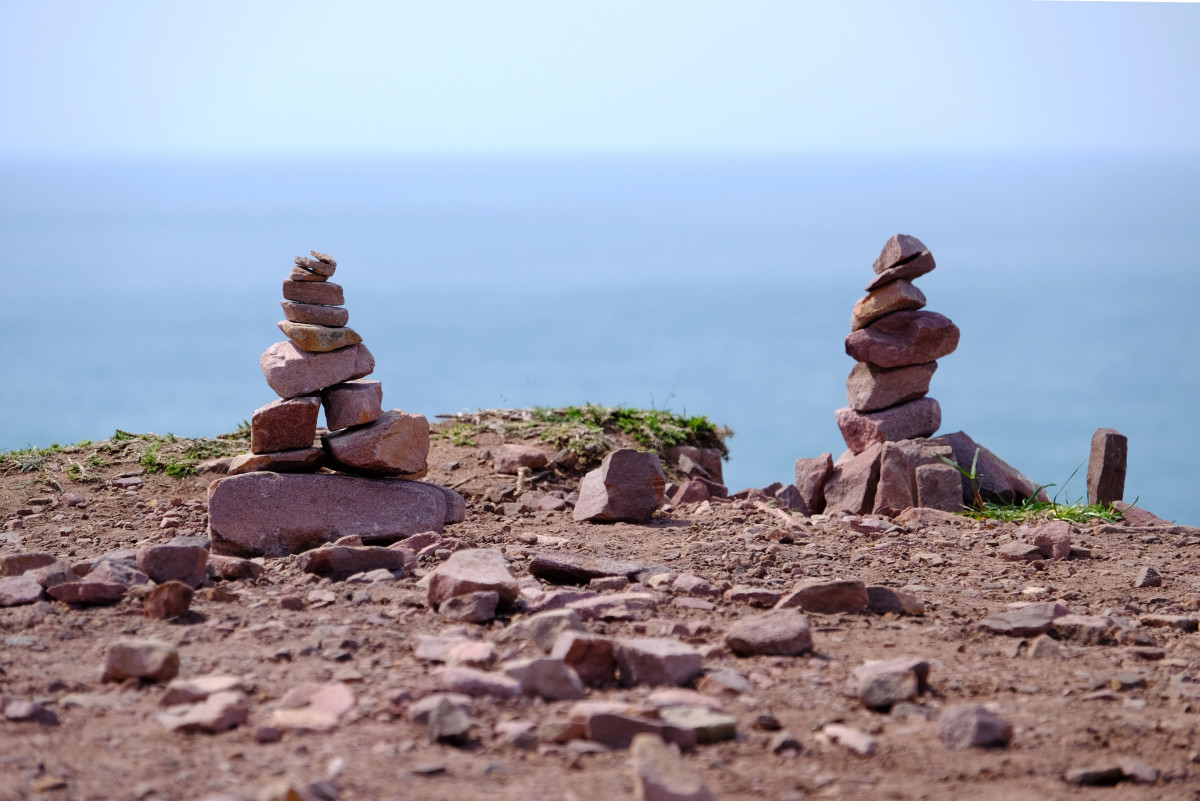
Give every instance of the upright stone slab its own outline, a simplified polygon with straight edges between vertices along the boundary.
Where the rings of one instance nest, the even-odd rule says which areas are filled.
[[[1092,438],[1087,480],[1089,503],[1108,506],[1123,499],[1127,462],[1127,438],[1114,429],[1108,428],[1101,428],[1096,430]]]
[[[324,353],[311,353],[302,350],[289,340],[271,346],[260,358],[260,364],[268,385],[282,398],[293,398],[314,393],[329,386],[369,375],[374,370],[375,359],[365,345],[359,344]]]
[[[852,332],[845,340],[846,353],[857,361],[868,362],[880,367],[893,368],[930,362],[950,354],[956,349],[960,334],[956,325],[945,316],[932,311],[899,311],[881,318],[865,328]]]
[[[424,416],[395,409],[384,413],[367,425],[324,435],[322,439],[325,449],[337,467],[344,467],[351,471],[370,475],[418,478],[425,476],[430,442],[428,421]]]
[[[867,514],[873,509],[875,491],[879,475],[879,466],[882,444],[876,443],[869,446],[861,453],[835,466],[824,487],[826,513],[847,512],[854,514]]]
[[[825,510],[826,502],[824,488],[827,480],[833,471],[834,467],[831,452],[826,452],[815,458],[800,458],[795,461],[795,486],[804,508],[799,511],[806,515],[818,514]]]
[[[251,418],[251,453],[260,454],[311,448],[315,440],[317,421],[320,405],[320,399],[312,395],[297,398],[278,400],[256,409]]]
[[[288,474],[254,472],[217,479],[209,488],[209,532],[213,554],[241,556],[286,556],[350,535],[358,535],[366,542],[395,540],[425,531],[441,532],[448,516],[446,489],[414,481],[322,474]]]

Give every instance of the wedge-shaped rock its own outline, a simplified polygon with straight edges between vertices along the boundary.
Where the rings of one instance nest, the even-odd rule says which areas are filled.
[[[663,502],[666,482],[658,455],[628,449],[618,449],[605,456],[600,466],[586,475],[580,485],[579,496],[573,514],[574,521],[608,522],[619,521],[646,522]]]
[[[260,556],[282,556],[299,552],[348,535],[359,535],[365,541],[389,541],[425,531],[441,532],[448,517],[447,489],[420,482],[323,474],[312,475],[256,472],[222,478],[209,486],[209,530],[213,553],[247,557]]]
[[[310,353],[299,348],[293,342],[285,341],[271,346],[260,358],[260,364],[268,385],[282,398],[293,398],[314,393],[329,386],[369,375],[374,370],[375,359],[365,345],[359,344],[324,353]]]
[[[859,412],[877,411],[925,396],[928,392],[932,377],[937,368],[937,362],[932,362],[891,369],[881,368],[866,362],[858,362],[852,370],[847,380],[848,400],[850,407]]]
[[[931,272],[937,266],[931,253],[926,251],[902,263],[887,269],[873,278],[864,289],[869,292],[889,282],[900,279],[911,280]]]
[[[298,347],[307,352],[326,352],[361,343],[363,338],[352,329],[347,327],[329,327],[285,320],[278,323],[280,330]]]
[[[882,444],[876,443],[871,445],[862,452],[843,462],[835,465],[824,487],[826,513],[839,512],[849,512],[855,514],[866,514],[872,510],[878,477]]]
[[[855,453],[861,453],[872,444],[898,441],[930,436],[936,432],[941,423],[940,405],[935,399],[926,397],[876,412],[862,413],[846,406],[835,411],[835,417],[848,448]]]
[[[928,311],[899,311],[882,317],[867,327],[852,332],[846,339],[846,353],[856,360],[887,368],[893,368],[930,362],[948,355],[956,349],[960,334],[958,327],[944,315]]]
[[[874,271],[879,274],[898,265],[911,260],[928,250],[920,240],[913,236],[905,234],[897,234],[890,238],[873,264]]]
[[[852,313],[852,331],[861,329],[882,317],[898,311],[923,309],[927,301],[925,295],[909,281],[898,278],[879,287],[857,302]]]
[[[347,324],[349,316],[348,308],[337,306],[326,306],[315,304],[297,303],[292,301],[282,300],[281,306],[287,320],[294,322],[311,324],[332,327],[339,327]]]
[[[429,425],[425,416],[394,409],[380,415],[375,421],[363,426],[324,435],[322,441],[327,452],[337,467],[369,475],[421,478],[427,473],[427,458],[430,446]]]

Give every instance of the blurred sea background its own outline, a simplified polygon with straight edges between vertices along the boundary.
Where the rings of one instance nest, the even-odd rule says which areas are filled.
[[[1193,311],[1200,267],[1200,160],[1149,156],[1019,156],[470,157],[367,159],[23,159],[0,162],[0,222],[4,283],[0,450],[108,438],[117,429],[203,437],[228,432],[273,398],[257,364],[260,353],[279,339],[280,287],[295,257],[315,248],[337,257],[351,322],[376,358],[386,406],[434,415],[483,408],[599,403],[701,414],[736,431],[724,477],[733,490],[791,480],[795,458],[845,450],[832,413],[846,403],[844,335],[882,245],[893,233],[913,233],[931,249],[939,268],[916,281],[931,309],[950,317],[963,331],[959,349],[941,361],[930,392],[943,406],[942,433],[961,429],[1064,499],[1086,496],[1086,460],[1093,430],[1110,426],[1130,437],[1126,498],[1178,523],[1200,524],[1196,455],[1200,447],[1200,316]]]

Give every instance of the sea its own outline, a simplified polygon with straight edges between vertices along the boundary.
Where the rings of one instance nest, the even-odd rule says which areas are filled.
[[[1125,498],[1178,523],[1200,525],[1200,312],[1200,158],[1012,154],[924,156],[479,156],[391,159],[0,160],[1,331],[0,450],[108,438],[116,429],[205,437],[233,430],[274,397],[259,371],[258,356],[279,339],[281,287],[295,257],[313,249],[335,255],[353,326],[375,355],[386,406],[434,415],[486,409],[595,403],[703,415],[734,430],[725,477],[732,490],[792,480],[794,459],[845,450],[833,412],[846,404],[845,380],[854,362],[843,351],[852,309],[873,274],[872,262],[893,233],[917,235],[932,251],[938,268],[918,281],[931,309],[950,317],[963,332],[958,350],[940,361],[930,392],[942,404],[943,432],[962,430],[1068,502],[1086,496],[1086,463],[1094,430],[1114,427],[1130,440]]]

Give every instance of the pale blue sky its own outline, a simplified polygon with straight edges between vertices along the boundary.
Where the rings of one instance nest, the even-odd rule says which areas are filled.
[[[730,3],[699,0],[430,0],[426,2],[210,0],[200,3],[169,0],[0,0],[0,157],[45,154],[377,155],[440,152],[689,152],[1136,151],[1200,153],[1200,3],[1043,2],[1032,0],[739,0]]]

